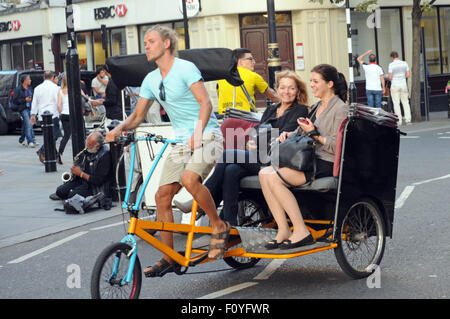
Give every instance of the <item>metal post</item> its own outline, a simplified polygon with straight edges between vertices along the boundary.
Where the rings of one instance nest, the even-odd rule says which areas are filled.
[[[43,130],[44,148],[44,160],[45,172],[53,172],[57,171],[56,158],[56,147],[54,139],[54,133],[53,114],[46,110],[42,115],[43,122],[42,126]]]
[[[114,178],[111,186],[112,192],[112,201],[118,201],[119,197],[118,192],[120,192],[120,197],[122,201],[125,197],[126,187],[126,182],[124,162],[123,161],[119,163],[119,159],[123,151],[123,145],[119,144],[113,142],[109,143],[110,149],[110,153],[112,162],[113,174]],[[114,120],[107,126],[110,131],[120,124],[120,121]],[[116,181],[116,172],[119,164],[118,173],[118,181]]]
[[[424,91],[423,89],[424,95],[424,108],[426,119],[428,122],[429,120],[429,101],[428,80],[427,68],[426,57],[426,52],[424,26],[423,22],[422,24],[421,29],[421,47],[423,62],[423,69],[424,75],[423,73],[424,79]]]
[[[190,49],[190,42],[188,26],[187,10],[186,5],[186,0],[181,0],[182,2],[183,14],[184,30],[185,48],[186,49]]]
[[[85,148],[85,128],[81,105],[80,69],[79,68],[79,59],[76,42],[74,27],[74,18],[73,13],[72,0],[67,0],[66,11],[67,41],[66,63],[67,81],[68,88],[69,108],[72,137],[72,151],[73,157]]]
[[[281,60],[279,54],[279,47],[277,42],[275,13],[274,0],[267,0],[268,27],[269,34],[268,53],[268,64],[269,82],[269,86],[274,89],[275,81],[275,73],[281,70]]]
[[[351,17],[351,13],[349,0],[345,0],[346,2],[346,14],[347,32],[348,48],[349,70],[349,87],[350,99],[350,103],[356,103],[357,101],[357,92],[356,87],[354,81],[353,60],[352,47],[352,42]]]

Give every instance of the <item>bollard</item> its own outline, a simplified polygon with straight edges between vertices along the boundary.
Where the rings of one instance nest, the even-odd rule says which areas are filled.
[[[112,194],[112,200],[116,202],[119,198],[118,192],[120,192],[120,198],[123,202],[125,196],[126,188],[126,181],[124,164],[123,160],[119,165],[118,174],[118,186],[116,179],[116,172],[119,159],[123,150],[123,145],[118,144],[113,142],[110,143],[110,151],[113,171]],[[120,122],[114,119],[108,126],[108,130],[111,130],[118,126]]]
[[[57,171],[56,158],[56,147],[54,139],[54,133],[53,114],[46,110],[42,115],[43,122],[42,127],[43,131],[44,147],[44,155],[45,159],[44,160],[45,172],[52,172]]]

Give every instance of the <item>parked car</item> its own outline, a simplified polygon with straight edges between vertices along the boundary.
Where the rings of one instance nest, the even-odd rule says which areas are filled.
[[[24,70],[22,71],[12,70],[10,71],[0,71],[0,135],[3,135],[16,129],[20,129],[22,120],[20,114],[11,110],[9,104],[9,99],[15,88],[19,85],[21,76],[25,74],[31,76],[31,89],[33,90],[38,85],[43,82],[43,70]]]
[[[9,71],[0,71],[0,136],[16,130],[20,130],[22,120],[20,114],[11,110],[9,106],[9,99],[15,89],[19,84],[21,75],[30,75],[31,79],[31,88],[33,92],[35,87],[43,82],[43,78],[44,70],[25,70],[21,71],[15,70]],[[80,73],[80,79],[85,83],[87,94],[92,96],[91,82],[97,72],[81,70]]]

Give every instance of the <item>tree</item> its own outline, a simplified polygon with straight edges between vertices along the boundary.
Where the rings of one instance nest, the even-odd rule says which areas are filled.
[[[420,105],[420,94],[416,94],[416,92],[420,92],[420,61],[421,39],[421,22],[423,14],[426,11],[431,10],[432,6],[437,0],[411,0],[412,9],[412,50],[411,83],[411,109],[413,121],[417,122],[422,120]],[[356,11],[367,12],[372,12],[377,5],[377,0],[360,0],[360,3],[355,8]],[[349,0],[330,0],[331,3],[340,4],[344,4],[344,2]],[[323,4],[323,0],[310,0],[310,2],[317,2]]]

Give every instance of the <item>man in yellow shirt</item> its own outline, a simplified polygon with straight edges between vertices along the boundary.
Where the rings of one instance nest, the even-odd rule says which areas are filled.
[[[274,102],[279,102],[279,98],[276,92],[271,88],[268,85],[262,77],[254,71],[255,61],[250,50],[242,48],[233,50],[233,54],[237,62],[237,68],[241,78],[244,82],[245,87],[252,99],[253,105],[255,105],[255,97],[256,89],[261,93]],[[233,107],[233,97],[235,97],[234,107],[242,110],[251,111],[252,108],[246,96],[241,87],[234,87],[225,80],[219,80],[217,83],[217,88],[219,99],[219,113],[224,115],[227,108]]]

